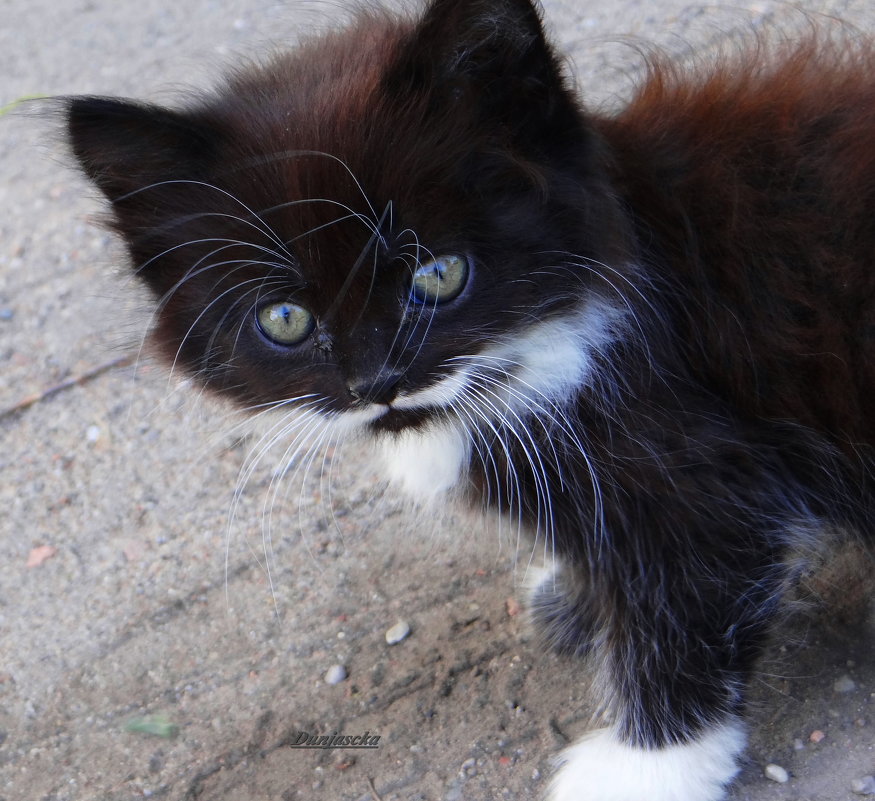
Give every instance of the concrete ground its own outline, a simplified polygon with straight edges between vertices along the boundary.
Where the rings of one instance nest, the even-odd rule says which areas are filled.
[[[593,707],[574,663],[543,652],[528,638],[516,601],[520,596],[513,547],[482,522],[453,518],[427,523],[384,494],[367,455],[329,453],[302,478],[292,475],[273,492],[277,452],[255,463],[232,517],[232,499],[258,442],[236,427],[237,417],[138,355],[150,309],[121,271],[119,249],[95,223],[100,211],[94,192],[71,170],[54,121],[31,107],[20,107],[0,117],[0,567],[0,798],[9,801],[139,798],[367,801],[535,799],[550,775],[549,754],[585,729]],[[0,24],[0,104],[31,94],[105,93],[172,102],[189,88],[209,86],[222,65],[294,40],[296,31],[322,26],[340,13],[337,4],[240,0],[4,0]],[[875,624],[871,621],[839,634],[818,622],[781,631],[754,690],[751,746],[732,800],[846,801],[853,781],[875,772]],[[657,41],[678,52],[706,50],[742,26],[798,26],[802,18],[786,3],[754,2],[726,7],[688,5],[678,0],[545,0],[547,18],[574,61],[582,90],[592,102],[616,102],[636,72],[624,35]],[[380,735],[373,750],[292,750],[299,732]],[[809,5],[875,31],[868,0]],[[401,618],[411,625],[410,637],[390,647],[383,634]],[[763,777],[768,762],[784,766],[790,781],[780,785]],[[344,665],[349,677],[333,686],[323,679],[332,665]]]

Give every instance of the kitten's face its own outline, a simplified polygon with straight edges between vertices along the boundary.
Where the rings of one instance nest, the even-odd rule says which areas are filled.
[[[486,11],[456,0],[437,0],[416,25],[365,14],[349,29],[308,44],[295,54],[234,77],[222,91],[183,113],[89,97],[70,102],[70,129],[74,150],[88,173],[113,203],[114,226],[126,239],[134,267],[161,302],[155,336],[165,355],[212,387],[250,406],[297,403],[331,416],[342,414],[374,430],[397,430],[439,416],[473,390],[482,409],[508,402],[508,393],[544,393],[583,368],[576,326],[582,313],[597,318],[595,297],[605,289],[592,265],[616,258],[617,238],[590,139],[543,38],[539,21],[526,0],[502,0]],[[559,377],[535,376],[536,369],[558,372]]]

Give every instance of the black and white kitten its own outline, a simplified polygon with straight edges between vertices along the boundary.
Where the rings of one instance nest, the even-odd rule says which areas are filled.
[[[178,110],[88,96],[67,101],[69,132],[76,158],[111,203],[113,226],[127,243],[132,265],[160,302],[154,338],[164,355],[211,389],[253,409],[297,407],[317,424],[380,443],[389,476],[419,500],[446,493],[516,516],[556,555],[531,592],[535,618],[554,646],[587,659],[614,714],[611,728],[595,731],[565,751],[549,792],[551,801],[714,801],[734,775],[745,738],[741,718],[753,667],[792,574],[793,554],[840,530],[871,537],[875,427],[875,60],[871,46],[809,42],[765,61],[762,47],[700,75],[657,63],[627,107],[612,116],[586,113],[573,93],[531,0],[432,0],[416,20],[368,9],[349,25],[256,68],[240,69],[217,91]]]

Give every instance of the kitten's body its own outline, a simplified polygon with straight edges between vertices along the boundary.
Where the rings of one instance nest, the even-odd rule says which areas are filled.
[[[240,73],[217,95],[182,113],[89,98],[70,101],[73,150],[113,204],[114,224],[128,242],[133,263],[163,303],[155,335],[162,350],[212,388],[250,406],[296,404],[315,424],[378,439],[391,477],[419,499],[450,492],[507,512],[545,539],[552,560],[532,594],[535,618],[555,646],[592,660],[614,714],[614,726],[571,747],[551,791],[553,799],[704,801],[720,797],[742,747],[743,694],[799,549],[812,550],[828,531],[870,532],[875,408],[875,59],[864,43],[847,55],[830,43],[806,44],[769,65],[751,56],[697,78],[657,66],[631,105],[613,117],[585,115],[567,89],[529,0],[434,0],[418,23],[374,13],[263,68]]]

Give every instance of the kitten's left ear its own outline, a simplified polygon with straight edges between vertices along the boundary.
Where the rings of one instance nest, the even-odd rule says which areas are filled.
[[[192,115],[155,106],[111,98],[95,97],[74,97],[67,101],[67,127],[71,148],[88,177],[114,202],[147,186],[171,179],[196,178],[210,158],[214,144],[210,133]]]
[[[488,112],[505,118],[515,126],[524,125],[528,118],[547,122],[555,114],[576,106],[567,88],[560,62],[547,40],[539,11],[531,0],[432,0],[392,72],[390,80],[398,82],[400,91],[446,91],[457,94],[471,93],[476,103]]]

